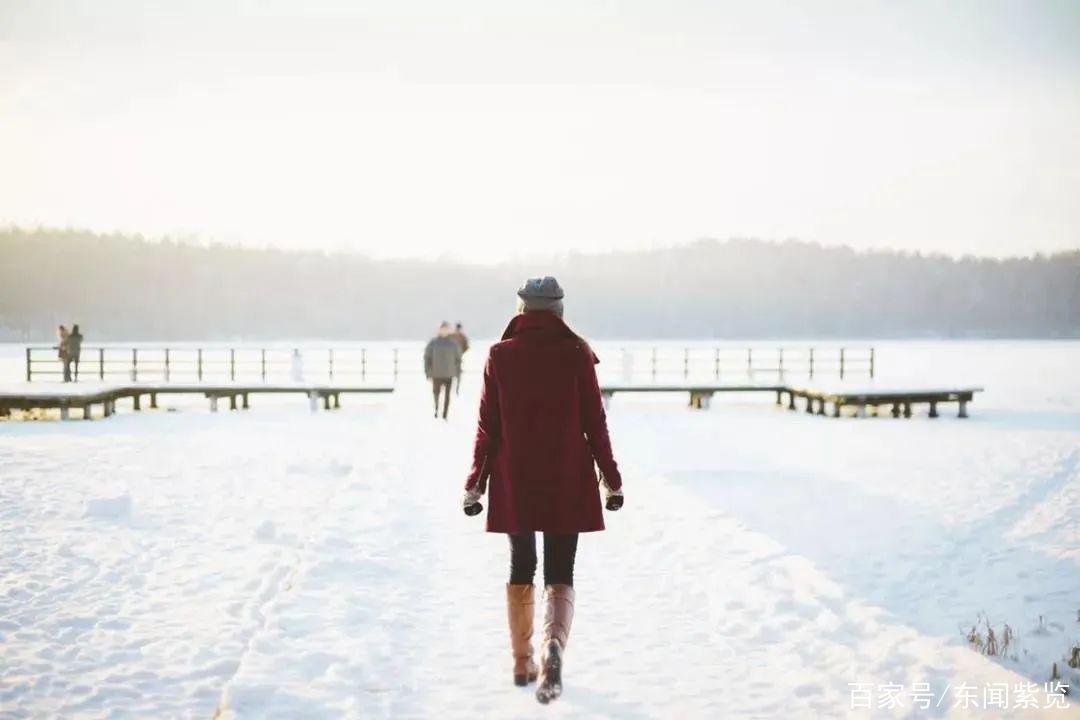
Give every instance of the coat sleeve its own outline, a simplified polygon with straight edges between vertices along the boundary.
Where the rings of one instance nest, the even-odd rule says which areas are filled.
[[[483,385],[479,411],[478,423],[474,446],[473,463],[465,484],[466,491],[486,482],[500,439],[501,418],[498,388],[493,369],[494,355],[490,353],[483,372]]]
[[[595,368],[596,357],[586,344],[581,357],[582,379],[581,414],[583,426],[592,455],[607,485],[613,490],[621,490],[622,482],[620,473],[614,457],[606,421],[606,414]]]
[[[431,374],[433,357],[433,344],[430,340],[425,349],[424,356],[424,367],[425,377],[431,378]]]

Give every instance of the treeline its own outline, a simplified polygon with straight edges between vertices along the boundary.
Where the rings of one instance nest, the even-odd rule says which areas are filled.
[[[440,320],[462,321],[476,337],[496,336],[513,310],[516,287],[526,275],[556,274],[567,290],[567,317],[579,330],[598,338],[1006,337],[1029,338],[1080,338],[1080,251],[1015,259],[953,258],[889,252],[861,252],[797,242],[772,243],[753,240],[703,241],[670,249],[561,257],[543,265],[504,264],[492,267],[416,261],[378,261],[354,255],[253,249],[56,230],[27,231],[15,228],[0,231],[0,340],[35,341],[51,339],[56,325],[80,322],[89,340],[398,339],[426,337]]]

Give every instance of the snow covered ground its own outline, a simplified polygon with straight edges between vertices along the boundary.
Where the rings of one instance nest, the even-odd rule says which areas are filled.
[[[251,412],[208,414],[203,403],[90,423],[0,422],[0,718],[44,717],[219,718],[541,718],[1080,717],[1078,696],[1049,698],[1041,690],[1055,660],[1065,674],[1064,657],[1080,635],[1080,343],[1006,345],[971,354],[949,343],[881,352],[886,382],[912,379],[985,384],[968,420],[913,418],[828,419],[776,409],[770,397],[718,398],[709,412],[687,411],[684,397],[616,397],[608,416],[628,495],[625,510],[607,516],[609,531],[582,537],[577,565],[577,613],[568,651],[565,696],[546,708],[511,683],[503,601],[508,555],[505,537],[482,533],[482,518],[465,518],[458,505],[475,420],[476,380],[468,381],[448,423],[430,419],[423,381],[408,382],[390,399],[348,399],[340,413],[308,413],[302,400],[256,401]],[[1016,634],[1007,657],[987,657],[967,647],[963,636],[982,615],[1000,636],[1006,622]],[[1016,692],[1031,681],[1039,686],[1031,697]]]

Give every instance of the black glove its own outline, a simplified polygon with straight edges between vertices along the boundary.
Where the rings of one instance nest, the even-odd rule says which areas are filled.
[[[602,472],[599,475],[600,485],[605,498],[605,508],[609,511],[618,511],[623,505],[624,499],[621,489],[613,489],[608,483]]]
[[[483,506],[480,501],[480,497],[482,497],[482,490],[479,486],[465,492],[463,498],[462,504],[465,514],[470,517],[478,514],[483,510]]]

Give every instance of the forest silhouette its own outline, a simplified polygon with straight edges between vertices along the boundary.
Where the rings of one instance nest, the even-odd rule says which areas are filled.
[[[411,260],[376,260],[353,254],[252,248],[71,230],[8,228],[0,231],[0,341],[39,341],[51,339],[58,324],[80,323],[91,340],[243,340],[304,339],[372,340],[426,338],[440,320],[462,321],[474,337],[497,337],[514,308],[515,290],[525,276],[553,273],[566,289],[567,318],[579,331],[597,338],[1080,338],[1080,250],[1021,258],[961,258],[893,252],[863,252],[796,241],[706,240],[664,249],[555,257],[545,262],[511,262],[489,265]]]

